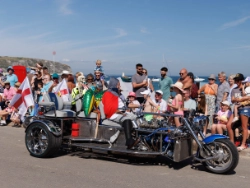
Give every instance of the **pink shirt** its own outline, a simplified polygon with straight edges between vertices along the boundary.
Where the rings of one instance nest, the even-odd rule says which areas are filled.
[[[14,87],[10,87],[10,89],[9,90],[5,89],[4,90],[4,98],[10,101],[16,93],[16,91]]]
[[[224,112],[220,110],[219,110],[217,114],[219,116],[217,117],[223,118],[228,120],[232,113],[230,110],[228,110]],[[219,124],[227,124],[223,121],[218,121]]]

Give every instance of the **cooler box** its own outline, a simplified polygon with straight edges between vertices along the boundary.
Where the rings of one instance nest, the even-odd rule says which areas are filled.
[[[26,71],[26,67],[21,65],[15,65],[14,67],[13,65],[14,73],[15,74],[16,74],[18,78],[18,80],[21,84],[22,83],[24,79],[25,79],[27,74]]]

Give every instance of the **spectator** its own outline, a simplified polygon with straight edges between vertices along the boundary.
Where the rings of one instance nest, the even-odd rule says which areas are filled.
[[[67,83],[68,79],[69,71],[65,70],[64,70],[61,75],[61,80],[65,79]]]
[[[5,87],[3,97],[4,95],[4,101],[11,101],[11,100],[16,93],[16,90],[14,89],[15,88],[10,86],[10,82],[9,81],[5,81]]]
[[[21,116],[18,112],[18,108],[17,110],[15,107],[11,115],[10,120],[15,124],[11,127],[21,127],[21,122],[22,124],[21,120]]]
[[[152,82],[150,78],[148,78],[148,82],[147,89],[148,90],[151,92],[155,91],[154,90],[154,88]],[[148,74],[147,69],[143,68],[143,74],[147,76],[148,76]]]
[[[0,122],[0,126],[5,126],[6,124],[6,120],[9,115],[11,115],[12,111],[13,112],[14,109],[15,108],[10,105],[10,101],[7,101],[6,103],[7,107],[3,110],[0,111],[0,117],[1,121]]]
[[[190,98],[190,90],[188,89],[183,90],[185,91],[184,94],[184,111],[195,110],[196,110],[197,105],[195,101],[194,100]]]
[[[128,111],[136,112],[136,111],[140,105],[140,104],[136,99],[136,94],[133,92],[129,92],[128,99],[128,107],[131,109]]]
[[[37,71],[34,75],[34,76],[31,82],[31,85],[33,89],[33,91],[37,91],[38,89],[38,83],[42,83],[43,85],[42,77],[42,73],[39,71]]]
[[[250,105],[249,105],[239,108],[239,113],[241,122],[242,130],[242,141],[241,146],[237,148],[239,152],[245,149],[246,149],[246,141],[248,137],[248,120],[250,116]],[[247,96],[243,97],[242,88],[245,86],[241,83],[244,79],[244,78],[243,74],[239,73],[234,77],[235,82],[237,85],[237,87],[233,89],[231,95],[232,103],[244,102],[250,99],[250,96]],[[234,125],[234,123],[232,123],[233,117],[233,115],[231,115],[227,125],[228,134],[230,139],[234,144],[234,134],[232,128]]]
[[[10,82],[10,86],[13,87],[14,87],[14,85],[17,81],[18,83],[18,78],[17,77],[14,73],[14,68],[13,70],[12,66],[10,66],[7,68],[8,75],[7,76],[7,80]]]
[[[34,77],[35,71],[30,69],[31,68],[26,68],[26,72],[30,85],[31,85],[33,77]]]
[[[47,67],[43,67],[42,70],[43,68],[43,75],[50,75]]]
[[[188,75],[187,69],[186,68],[182,68],[184,69],[181,69],[180,74],[179,72],[180,78],[179,77],[178,82],[180,82],[183,84],[183,88],[182,89],[190,88],[189,89],[192,87],[192,80]]]
[[[3,75],[3,71],[0,67],[0,94],[1,96],[4,90],[4,82],[8,79]]]
[[[68,85],[69,93],[71,94],[73,88],[75,88],[74,77],[71,75],[69,75],[68,78],[67,87]]]
[[[167,109],[167,103],[163,98],[163,92],[160,90],[156,90],[155,93],[155,99],[151,100],[153,101],[153,103],[157,104],[158,108],[156,111],[158,113],[165,113]]]
[[[87,81],[85,86],[84,84],[84,88],[86,88],[86,86],[89,90],[89,88],[93,90],[94,91],[95,91],[95,87],[96,87],[94,80],[94,75],[90,73],[90,74],[87,75],[87,77],[86,81]]]
[[[207,111],[206,98],[204,93],[203,93],[199,94],[199,95],[197,100],[198,104],[196,112],[200,114],[207,115]],[[209,120],[203,128],[203,134],[206,135],[207,131],[207,126],[208,128]],[[211,118],[212,120],[213,118],[213,114]],[[213,122],[213,120],[210,121]],[[210,119],[210,116],[209,117]],[[212,124],[211,125],[212,127]]]
[[[191,78],[192,82],[192,87],[190,89],[190,96],[192,99],[196,99],[198,96],[198,88],[196,84],[194,82],[194,76],[192,72],[189,72],[187,75]]]
[[[221,102],[227,100],[230,90],[230,88],[229,84],[226,80],[226,74],[224,72],[220,72],[218,75],[218,78],[220,82],[218,86],[217,97],[216,101],[216,105],[217,111],[221,108],[220,107]]]
[[[169,101],[168,100],[170,96],[170,88],[173,83],[173,82],[172,78],[171,78],[167,76],[168,68],[166,67],[162,67],[161,70],[160,75],[161,73],[161,79],[159,83],[159,87],[162,92],[163,90],[163,98],[165,101]]]
[[[140,93],[143,94],[145,99],[144,110],[144,112],[157,112],[158,108],[158,105],[152,101],[152,99],[150,97],[150,91],[146,90],[143,92]],[[146,121],[151,121],[153,119],[153,115],[149,114],[144,114],[144,117]]]
[[[43,77],[43,63],[42,62],[38,62],[36,65],[36,67],[33,67],[29,66],[29,68],[36,71],[37,73],[39,70],[39,73],[40,71]]]
[[[140,104],[144,102],[144,98],[142,94],[140,93],[146,90],[147,88],[148,83],[147,82],[147,76],[143,74],[143,65],[141,64],[136,64],[136,69],[137,73],[132,76],[132,82],[133,92],[137,93],[136,94],[136,98],[140,103]]]
[[[102,88],[106,90],[107,89],[108,85],[105,81],[103,77],[101,76],[101,72],[98,70],[96,70],[95,73],[95,84],[98,85],[102,85]]]
[[[17,92],[19,87],[20,87],[21,83],[20,82],[16,82],[14,86],[15,91]]]
[[[42,99],[42,95],[41,91],[43,87],[43,83],[40,83],[39,81],[38,85],[38,89],[35,91],[34,98],[35,103],[38,103],[41,96]],[[50,90],[49,92],[51,92]]]
[[[200,96],[201,92],[204,92],[206,100],[206,113],[207,111],[206,115],[209,115],[209,127],[211,127],[213,123],[213,116],[215,112],[215,103],[218,87],[218,86],[215,82],[216,78],[214,74],[211,74],[208,78],[208,84],[206,84],[199,89],[198,92],[198,97]]]
[[[39,102],[42,101],[42,95],[48,93],[48,91],[52,84],[52,80],[51,82],[50,77],[49,75],[45,75],[42,80],[43,80],[43,89],[42,87],[41,91],[36,91],[36,94],[40,95],[39,99],[38,100]]]
[[[57,73],[53,73],[52,78],[53,82],[48,91],[50,93],[51,92],[55,93],[56,92],[56,88],[59,83],[59,75]]]
[[[231,110],[233,110],[233,105],[231,99],[231,93],[233,89],[237,87],[237,83],[236,85],[234,79],[235,75],[231,75],[228,77],[228,81],[230,88],[229,94],[227,100],[228,100],[230,104]]]
[[[183,116],[184,114],[184,110],[183,112],[184,107],[183,100],[183,94],[185,91],[181,88],[183,88],[183,84],[180,82],[176,82],[176,83],[172,85],[173,89],[173,90],[176,94],[176,95],[173,100],[172,103],[173,104],[167,104],[171,107],[171,111],[173,111],[175,115],[179,115]],[[174,121],[176,126],[177,127],[181,126],[181,124],[179,120],[179,117],[174,117]]]
[[[223,134],[223,130],[226,131],[227,129],[226,130],[226,125],[228,121],[228,120],[232,114],[232,112],[230,110],[230,104],[227,100],[222,102],[221,103],[221,110],[218,111],[217,116],[216,118],[218,122],[213,124],[212,126],[211,133],[212,134],[216,134],[216,132],[219,134]]]

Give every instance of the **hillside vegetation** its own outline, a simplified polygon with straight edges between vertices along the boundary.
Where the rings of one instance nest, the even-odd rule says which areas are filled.
[[[55,62],[55,65],[53,61],[46,60],[42,59],[38,59],[21,57],[16,57],[0,56],[0,68],[1,68],[6,72],[8,66],[21,65],[23,65],[27,67],[32,66],[30,67],[35,67],[38,62],[42,62],[45,67],[47,67],[51,74],[52,73],[53,73],[55,69],[55,72],[60,73],[64,70],[67,70],[71,72],[71,67],[65,64],[59,63],[60,62]]]

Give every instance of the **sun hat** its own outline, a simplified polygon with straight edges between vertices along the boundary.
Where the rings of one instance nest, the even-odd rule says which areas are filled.
[[[6,84],[10,84],[10,83],[7,79],[4,83],[4,86]]]
[[[208,78],[208,79],[212,79],[216,80],[216,76],[213,74],[211,74]]]
[[[220,103],[228,106],[230,106],[230,105],[229,101],[224,101]]]
[[[136,97],[136,94],[133,92],[129,92],[128,98],[129,97]]]
[[[56,73],[53,73],[52,78],[54,79],[58,79],[59,77],[60,76]]]
[[[16,82],[14,85],[14,86],[19,87],[20,87],[21,83],[20,82]]]
[[[9,72],[10,68],[14,73],[14,68],[13,70],[12,66],[10,66],[7,68],[7,72]]]
[[[234,80],[238,80],[243,81],[244,79],[244,75],[240,73],[237,73],[235,77],[234,76]]]
[[[149,90],[145,90],[145,91],[139,93],[145,95],[149,95],[150,93],[150,91]]]
[[[179,89],[179,90],[183,92],[185,91],[181,88],[183,88],[183,84],[180,82],[176,82],[176,83],[171,85],[171,87],[175,87]]]
[[[250,82],[250,77],[245,77],[247,78],[243,81],[241,82],[243,83]]]
[[[36,74],[36,71],[32,70],[29,72],[32,74]]]
[[[155,93],[159,93],[159,94],[163,95],[163,92],[160,90],[156,90]]]
[[[68,75],[69,73],[69,71],[65,70],[63,70],[62,72],[62,76],[63,74]]]

